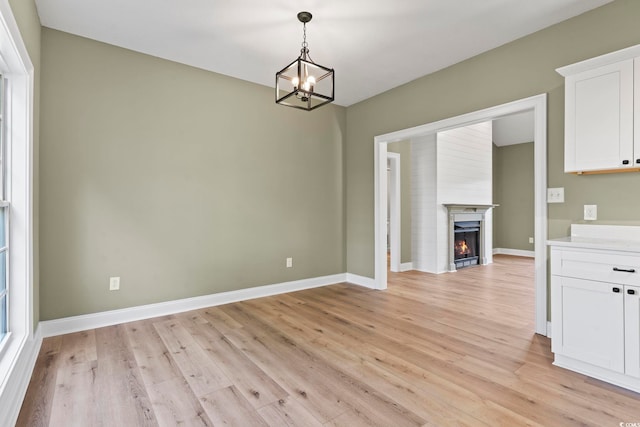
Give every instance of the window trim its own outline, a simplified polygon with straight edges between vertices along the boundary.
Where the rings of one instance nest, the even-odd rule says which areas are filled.
[[[5,318],[7,330],[4,336],[0,336],[0,358],[2,358],[3,354],[11,335],[11,325],[10,306],[8,303],[10,300],[10,287],[9,278],[10,274],[9,270],[10,262],[10,236],[8,231],[10,231],[10,203],[0,199],[0,209],[7,209],[4,218],[4,224],[0,225],[0,226],[5,228],[4,245],[0,246],[0,257],[4,252],[5,256],[5,264],[4,271],[5,289],[0,291],[0,301],[5,297],[6,305],[6,309],[8,313],[6,320]],[[0,319],[0,324],[2,323],[3,319]]]
[[[10,212],[11,219],[8,233],[11,238],[9,276],[10,290],[9,313],[10,331],[0,355],[0,419],[15,421],[28,381],[25,375],[30,376],[32,353],[38,351],[38,335],[34,335],[33,279],[33,160],[32,156],[33,134],[34,68],[7,0],[0,0],[0,71],[7,80],[5,112],[6,140],[6,160],[8,169],[6,179],[6,200],[11,201]]]
[[[9,309],[10,311],[10,291],[8,271],[7,269],[9,265],[8,217],[10,209],[10,203],[5,200],[6,195],[5,178],[7,170],[6,152],[5,148],[6,144],[5,125],[6,121],[5,107],[6,101],[6,80],[3,76],[1,71],[5,69],[0,62],[0,209],[7,208],[4,217],[4,223],[0,225],[3,229],[2,233],[4,236],[4,245],[0,247],[0,257],[4,255],[4,278],[0,278],[4,283],[4,289],[0,289],[0,359],[3,354],[10,336],[11,327]]]

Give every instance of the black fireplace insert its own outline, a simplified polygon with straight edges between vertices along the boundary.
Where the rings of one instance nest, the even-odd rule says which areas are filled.
[[[480,238],[479,238],[481,223],[480,221],[458,221],[454,223],[454,262],[457,269],[479,264],[479,248]]]

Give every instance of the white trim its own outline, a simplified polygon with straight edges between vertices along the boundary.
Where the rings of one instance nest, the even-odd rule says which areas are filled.
[[[374,139],[374,275],[372,288],[382,290],[387,288],[386,235],[386,230],[387,212],[386,205],[387,185],[386,173],[387,143],[378,143],[376,136]],[[387,142],[396,142],[395,141],[385,141]],[[403,140],[398,138],[397,141]]]
[[[33,66],[27,50],[22,39],[20,31],[9,4],[8,0],[0,0],[0,32],[4,37],[0,38],[0,52],[8,52],[10,55],[3,55],[2,58],[10,69],[18,69],[23,70],[28,73],[29,71],[33,72]]]
[[[535,215],[534,232],[535,268],[534,266],[536,296],[535,301],[535,327],[536,333],[547,336],[547,306],[548,302],[547,293],[547,249],[546,244],[548,232],[548,218],[546,192],[547,194],[547,96],[544,94],[530,99],[535,103],[534,110],[535,123],[534,134],[534,204]]]
[[[375,280],[370,278],[350,273],[346,273],[346,282],[357,285],[372,289],[380,289],[376,287]]]
[[[389,177],[389,206],[390,216],[389,220],[390,248],[390,271],[395,272],[399,272],[401,268],[401,185],[401,159],[399,153],[387,152],[387,158],[390,166]]]
[[[413,263],[411,262],[407,262],[409,263],[402,263],[400,266],[400,272],[404,272],[408,271],[413,270]]]
[[[345,282],[346,273],[332,275],[256,287],[189,298],[108,311],[70,317],[40,322],[40,329],[43,337],[48,337],[140,320],[183,312],[208,307],[253,299]]]
[[[565,77],[585,71],[619,62],[630,59],[633,59],[640,56],[640,44],[609,53],[596,57],[587,59],[580,62],[564,66],[556,69],[556,72]]]
[[[546,197],[547,173],[547,94],[542,94],[450,118],[374,137],[374,263],[375,267],[374,272],[375,289],[387,289],[386,248],[386,197],[387,191],[386,174],[386,165],[387,143],[405,140],[494,119],[510,114],[529,110],[533,110],[535,119],[534,138],[534,165],[535,175],[534,180],[535,218],[535,286],[536,290],[535,305],[535,329],[537,334],[546,335],[547,307],[547,251],[545,243],[547,239],[547,202]]]
[[[9,280],[10,315],[9,322],[10,333],[0,359],[0,420],[4,420],[2,425],[13,425],[18,415],[40,346],[41,339],[39,333],[34,336],[33,319],[33,216],[32,210],[33,194],[32,168],[34,69],[8,1],[0,0],[0,61],[3,75],[8,81],[6,97],[7,103],[6,118],[9,122],[8,143],[6,157],[9,167],[7,179],[8,199],[11,203],[10,240],[11,238]]]
[[[546,336],[550,338],[552,337],[552,325],[551,321],[547,321],[547,331]]]
[[[16,358],[15,363],[7,379],[0,404],[0,420],[5,420],[8,426],[16,423],[25,396],[27,391],[42,343],[42,336],[39,328],[31,338],[26,341],[18,358]]]
[[[515,256],[528,257],[535,258],[535,251],[525,250],[514,249],[504,248],[494,248],[493,251],[493,255],[498,254]]]

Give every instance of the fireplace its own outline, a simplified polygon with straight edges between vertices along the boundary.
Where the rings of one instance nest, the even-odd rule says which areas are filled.
[[[458,221],[454,223],[454,262],[457,269],[479,264],[479,245],[480,241],[479,237],[481,221]]]
[[[488,263],[486,254],[487,248],[485,248],[485,227],[486,211],[498,205],[476,205],[454,204],[444,204],[448,211],[449,221],[449,271],[454,272],[458,269],[480,264],[484,265]]]

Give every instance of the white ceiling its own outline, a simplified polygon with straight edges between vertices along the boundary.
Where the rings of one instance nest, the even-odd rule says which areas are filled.
[[[314,14],[306,28],[311,57],[318,63],[336,70],[336,104],[347,106],[584,12],[607,3],[611,0],[276,0],[36,0],[42,25],[129,49],[269,86],[274,86],[275,73],[298,56],[302,39],[302,25],[295,16],[304,9]]]

